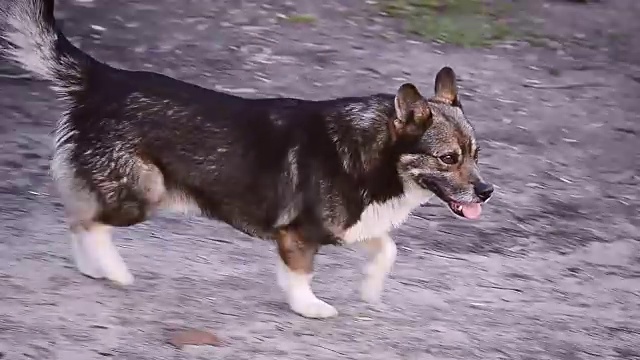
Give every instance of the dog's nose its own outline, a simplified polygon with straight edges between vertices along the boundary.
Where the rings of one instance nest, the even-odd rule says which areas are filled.
[[[474,184],[474,191],[477,196],[483,201],[487,201],[491,196],[494,190],[494,188],[492,184],[480,182],[478,182]]]

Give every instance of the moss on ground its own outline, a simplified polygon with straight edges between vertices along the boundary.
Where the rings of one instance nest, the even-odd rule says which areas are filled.
[[[405,19],[408,32],[427,38],[465,47],[476,47],[489,45],[493,42],[510,38],[512,33],[506,16],[509,12],[509,1],[466,0],[380,0],[382,11],[390,16]]]

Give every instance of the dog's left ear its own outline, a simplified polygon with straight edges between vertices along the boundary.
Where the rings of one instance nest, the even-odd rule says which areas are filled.
[[[394,139],[403,136],[421,136],[424,131],[432,124],[432,115],[426,100],[422,96],[414,85],[410,83],[404,83],[398,90],[395,99],[395,105],[396,117],[393,121],[392,132]]]
[[[439,100],[451,105],[462,108],[462,106],[458,96],[458,89],[457,85],[456,76],[452,68],[448,67],[444,67],[436,74],[435,85],[435,97]]]

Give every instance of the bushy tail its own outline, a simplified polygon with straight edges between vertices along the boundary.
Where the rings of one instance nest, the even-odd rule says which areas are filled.
[[[46,80],[52,81],[58,90],[65,93],[81,88],[91,64],[97,62],[70,43],[66,37],[57,29],[53,12],[54,8],[54,0],[2,0],[5,4],[0,5],[0,36],[9,44],[0,44],[3,55],[15,61],[27,70]]]

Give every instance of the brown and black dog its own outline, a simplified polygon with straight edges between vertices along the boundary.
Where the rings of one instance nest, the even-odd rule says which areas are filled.
[[[445,67],[436,75],[434,96],[425,99],[412,84],[403,84],[395,95],[380,94],[313,102],[289,98],[247,99],[203,88],[156,73],[118,69],[100,62],[76,47],[56,28],[52,0],[8,0],[1,7],[2,37],[10,43],[3,51],[26,69],[50,81],[68,108],[56,126],[52,172],[67,213],[75,262],[81,273],[94,278],[105,278],[121,284],[129,284],[134,280],[111,240],[111,227],[130,226],[144,221],[159,208],[187,209],[226,223],[252,236],[276,241],[280,257],[276,276],[292,310],[306,317],[323,318],[338,314],[334,307],[318,299],[311,290],[314,256],[321,245],[364,243],[371,253],[361,294],[366,301],[379,301],[384,281],[396,258],[396,245],[388,232],[405,221],[411,211],[435,195],[460,217],[475,219],[481,215],[481,204],[489,199],[494,189],[481,178],[478,167],[478,148],[473,129],[462,110],[453,69]]]

